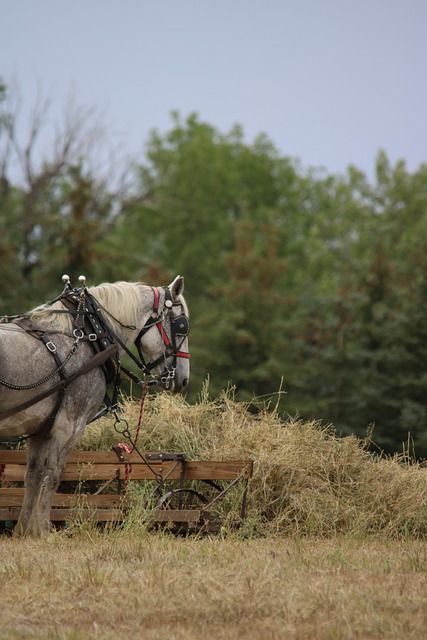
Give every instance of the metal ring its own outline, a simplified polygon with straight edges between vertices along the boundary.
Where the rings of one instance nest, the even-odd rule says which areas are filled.
[[[83,330],[79,329],[74,329],[73,332],[73,336],[78,340],[82,339],[84,337],[84,333]]]

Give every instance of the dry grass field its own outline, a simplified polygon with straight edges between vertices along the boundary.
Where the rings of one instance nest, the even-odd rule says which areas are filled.
[[[71,640],[143,638],[149,640],[203,640],[207,638],[268,640],[285,638],[344,639],[351,638],[424,639],[427,631],[427,544],[421,541],[357,540],[348,537],[327,540],[294,538],[242,539],[176,539],[159,534],[153,535],[143,531],[99,532],[86,530],[69,537],[63,533],[55,533],[42,542],[4,538],[0,541],[1,564],[0,633],[2,640],[52,639]]]
[[[161,394],[148,399],[139,444],[142,450],[183,452],[193,459],[253,458],[256,467],[250,487],[248,520],[238,533],[223,532],[215,537],[176,538],[164,533],[149,533],[142,512],[135,510],[121,528],[100,530],[89,524],[74,525],[38,541],[0,537],[0,640],[54,639],[69,640],[140,638],[162,640],[211,638],[268,640],[273,639],[427,638],[427,470],[402,456],[391,459],[373,457],[357,438],[336,438],[332,430],[319,424],[280,419],[272,408],[255,414],[226,394],[213,401],[204,396],[197,405],[188,406],[183,399]],[[80,447],[108,449],[122,439],[106,418],[90,427]],[[138,414],[138,405],[127,400],[122,413],[133,430]],[[225,519],[237,506],[231,501],[222,506]],[[137,496],[140,489],[135,482],[132,489]]]

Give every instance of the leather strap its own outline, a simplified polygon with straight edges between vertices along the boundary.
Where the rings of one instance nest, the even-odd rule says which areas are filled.
[[[34,397],[16,406],[0,412],[0,420],[4,419],[22,411],[39,402],[56,392],[62,389],[79,377],[100,366],[107,360],[117,355],[118,351],[116,344],[112,344],[105,349],[94,356],[89,360],[82,364],[80,368],[78,369],[65,379],[58,382],[48,389],[40,393]]]

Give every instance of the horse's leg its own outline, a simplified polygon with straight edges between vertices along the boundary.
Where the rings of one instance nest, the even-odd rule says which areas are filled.
[[[43,436],[42,432],[28,438],[27,468],[25,479],[25,494],[18,521],[15,529],[16,535],[28,535],[39,536],[50,530],[50,512],[52,500],[52,496],[59,484],[62,472],[71,451],[83,433],[88,420],[94,416],[105,393],[105,380],[103,374],[100,370],[94,370],[87,375],[77,380],[69,387],[49,434]],[[88,389],[92,391],[88,398]]]
[[[25,478],[25,494],[18,521],[14,532],[19,535],[41,535],[49,530],[49,516],[45,515],[51,504],[51,495],[57,476],[57,472],[51,460],[54,456],[55,442],[53,438],[34,435],[28,439],[27,464]]]
[[[39,536],[49,531],[50,527],[50,511],[53,492],[56,490],[66,458],[62,462],[59,453],[57,438],[52,434],[48,436],[36,435],[28,439],[27,465],[25,479],[25,494],[18,521],[14,532],[19,535],[26,535]]]
[[[52,496],[59,484],[62,472],[72,448],[80,436],[84,428],[84,424],[72,426],[57,419],[54,428],[49,436],[35,435],[28,439],[27,466],[25,478],[25,494],[18,521],[14,531],[18,535],[40,536],[50,530],[50,512],[52,500]]]

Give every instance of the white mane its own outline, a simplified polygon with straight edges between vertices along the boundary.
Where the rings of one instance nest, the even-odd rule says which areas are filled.
[[[114,283],[105,283],[88,288],[88,292],[96,299],[100,306],[102,315],[116,333],[120,333],[123,325],[129,325],[138,326],[142,312],[142,283],[118,282]],[[42,327],[64,332],[72,330],[75,317],[67,313],[51,313],[56,310],[64,310],[64,305],[58,301],[52,304],[44,304],[33,309],[29,314],[30,318]]]

